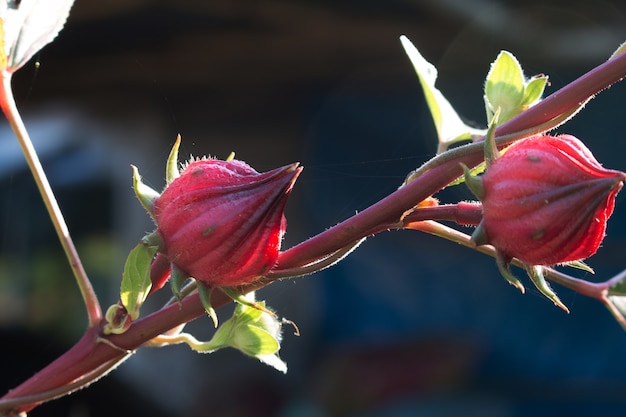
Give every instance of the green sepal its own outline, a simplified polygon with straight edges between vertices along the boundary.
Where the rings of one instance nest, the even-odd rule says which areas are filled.
[[[130,253],[125,263],[121,285],[120,294],[120,300],[122,304],[126,309],[131,319],[134,320],[138,318],[140,309],[148,294],[152,285],[150,277],[150,266],[157,249],[156,247],[146,245],[140,241]]]
[[[516,276],[511,273],[510,268],[510,264],[511,258],[505,256],[498,252],[497,251],[496,257],[496,261],[498,269],[500,273],[508,282],[519,290],[523,295],[525,292],[525,288],[521,282]]]
[[[490,121],[487,132],[485,136],[484,143],[484,157],[487,169],[496,159],[500,157],[500,153],[497,147],[495,140],[495,132],[500,115],[500,108],[497,108]]]
[[[478,199],[482,199],[484,196],[484,190],[483,183],[481,178],[472,174],[472,173],[469,169],[465,164],[461,163],[461,166],[463,170],[465,183],[468,188]]]
[[[470,239],[476,246],[480,246],[488,244],[488,239],[484,226],[483,222],[481,221],[472,234]]]
[[[182,136],[178,135],[168,157],[166,165],[166,183],[168,185],[180,175],[178,167],[178,153],[181,141],[181,137]]]
[[[181,289],[186,280],[190,277],[173,264],[170,264],[170,283],[172,294],[180,303],[181,299]]]
[[[595,272],[592,267],[591,267],[582,261],[571,261],[573,262],[568,262],[563,265],[568,266],[574,268],[593,274],[595,274]]]
[[[564,310],[565,312],[569,313],[568,308],[564,305],[545,279],[543,272],[543,267],[535,265],[525,265],[525,269],[529,277],[538,290],[545,296],[550,300],[557,306]]]
[[[141,241],[144,245],[151,247],[157,248],[157,251],[161,250],[164,246],[162,236],[156,231],[154,231],[144,236]]]
[[[243,294],[235,287],[222,287],[219,289],[238,304],[253,308],[268,314],[275,317],[275,313],[265,308],[264,303],[259,303],[253,300],[251,300]]]
[[[158,192],[143,183],[137,167],[133,165],[131,165],[133,172],[133,187],[136,195],[139,201],[149,214],[150,216],[154,218],[153,212],[154,202],[161,196]]]
[[[215,328],[219,327],[218,326],[218,318],[215,310],[212,306],[211,300],[212,288],[208,286],[202,282],[197,280],[197,287],[200,299],[203,306],[205,310],[208,315],[212,320]]]

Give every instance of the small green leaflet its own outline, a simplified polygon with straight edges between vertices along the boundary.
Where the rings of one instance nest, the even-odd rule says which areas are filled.
[[[158,248],[139,243],[129,254],[124,267],[120,293],[120,299],[127,311],[130,317],[134,320],[138,318],[140,309],[147,296],[151,288],[150,271],[151,262]]]
[[[498,124],[502,124],[538,102],[541,98],[548,80],[547,76],[541,75],[526,79],[520,64],[512,53],[505,51],[501,51],[491,66],[485,81],[484,98],[487,116],[489,121],[497,109],[502,109]]]
[[[406,36],[400,36],[401,43],[412,64],[420,82],[426,102],[430,110],[431,114],[438,136],[439,143],[447,145],[458,141],[470,139],[474,136],[482,136],[485,131],[473,128],[465,124],[450,103],[440,91],[435,86],[438,74],[437,69],[421,55],[417,49]]]

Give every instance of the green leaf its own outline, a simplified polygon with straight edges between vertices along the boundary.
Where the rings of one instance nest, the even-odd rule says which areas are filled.
[[[509,114],[519,107],[524,97],[525,81],[521,66],[515,57],[510,53],[502,50],[492,64],[487,76],[485,84],[485,103],[487,111],[487,120],[491,120],[498,106],[502,109],[502,114],[500,118],[500,124],[511,118]]]
[[[14,72],[24,64],[42,48],[53,40],[64,26],[68,16],[74,0],[33,0],[13,1],[0,1],[0,17],[4,34],[4,52],[8,60],[8,72]]]
[[[129,254],[124,267],[120,293],[120,300],[128,312],[129,316],[134,320],[139,317],[139,311],[149,292],[151,287],[150,272],[150,268],[153,257],[156,252],[157,248],[148,246],[140,242]]]
[[[407,37],[401,36],[401,43],[413,66],[420,82],[426,102],[429,108],[438,137],[439,142],[448,144],[461,139],[470,139],[473,135],[482,136],[484,132],[482,130],[473,128],[465,124],[449,102],[441,92],[434,86],[438,75],[436,68],[424,58]]]
[[[523,106],[529,107],[537,103],[541,98],[543,94],[548,81],[548,77],[544,75],[531,78],[525,85],[524,94],[521,104]]]
[[[233,346],[245,353],[251,356],[255,357],[259,355],[268,355],[273,354],[279,350],[280,346],[277,340],[268,332],[262,328],[251,325],[248,325],[245,333],[238,333],[233,341]]]

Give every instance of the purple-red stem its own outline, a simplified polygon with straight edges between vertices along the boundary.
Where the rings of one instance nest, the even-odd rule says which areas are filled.
[[[124,349],[134,350],[147,341],[179,325],[192,320],[204,314],[204,310],[196,294],[184,299],[180,305],[173,304],[136,321],[125,334],[106,337],[110,344],[98,342],[100,326],[90,328],[74,347],[38,373],[4,396],[2,400],[13,399],[48,391],[70,383],[111,360],[125,357]],[[297,267],[336,251],[366,235],[380,225],[397,222],[405,212],[441,189],[462,174],[458,163],[462,162],[471,167],[481,162],[484,157],[481,149],[448,161],[428,171],[413,181],[362,212],[282,253],[277,266],[278,270]],[[500,136],[524,130],[548,121],[620,80],[626,76],[626,54],[621,54],[597,67],[498,128],[495,135]],[[218,307],[231,301],[220,292],[215,292],[213,306]],[[38,404],[19,405],[15,411],[29,411]],[[251,290],[267,285],[268,281],[259,281],[246,289]],[[4,407],[0,403],[0,411],[9,411]]]
[[[336,250],[350,243],[356,236],[363,237],[362,233],[383,222],[397,221],[400,215],[417,203],[435,193],[461,175],[460,162],[471,168],[482,161],[482,149],[481,151],[455,159],[424,174],[417,180],[402,188],[356,215],[333,227],[285,251],[279,259],[277,268],[284,269],[292,268],[299,263],[304,263],[308,260],[319,258],[330,252],[329,244],[333,244],[332,249]],[[495,136],[502,136],[526,130],[549,121],[570,109],[577,106],[608,87],[626,77],[626,52],[600,65],[522,113],[498,127]],[[418,187],[413,183],[418,181]]]

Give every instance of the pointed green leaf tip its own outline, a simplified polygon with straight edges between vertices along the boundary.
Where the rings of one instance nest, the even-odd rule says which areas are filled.
[[[440,145],[445,150],[446,146],[457,141],[471,139],[473,135],[480,136],[484,133],[482,130],[473,128],[465,124],[461,119],[450,103],[440,91],[434,86],[438,75],[436,67],[428,62],[406,36],[401,36],[400,41],[416,72],[434,123]]]
[[[173,296],[180,302],[181,300],[181,291],[182,285],[190,277],[173,264],[171,264],[170,269],[171,273],[170,279],[170,283]]]
[[[136,166],[131,165],[133,172],[133,187],[136,195],[138,199],[142,205],[150,215],[153,218],[153,207],[156,200],[160,195],[159,193],[150,187],[144,184],[138,170]]]
[[[179,133],[168,157],[166,167],[166,184],[170,184],[174,180],[180,175],[178,168],[178,153],[181,141],[181,137]]]
[[[529,277],[538,290],[545,296],[549,299],[557,306],[564,310],[565,312],[569,313],[568,308],[564,305],[556,294],[552,289],[545,279],[543,272],[543,267],[534,265],[526,265],[525,268],[527,272]]]
[[[472,175],[471,171],[465,164],[461,163],[461,166],[463,170],[465,183],[469,190],[473,193],[475,197],[479,199],[483,198],[484,194],[484,188],[481,180],[478,176]]]
[[[497,252],[496,255],[496,261],[498,269],[501,274],[508,282],[519,290],[523,295],[525,292],[525,288],[521,282],[516,276],[511,273],[510,268],[510,258],[505,257],[501,253]]]
[[[212,305],[211,299],[212,293],[212,288],[206,285],[200,281],[196,281],[199,295],[202,304],[206,312],[213,322],[215,328],[217,328],[219,323],[216,311]]]
[[[501,108],[499,106],[494,113],[490,121],[486,136],[484,142],[484,158],[488,169],[493,163],[500,155],[495,139],[495,132],[501,112]]]

